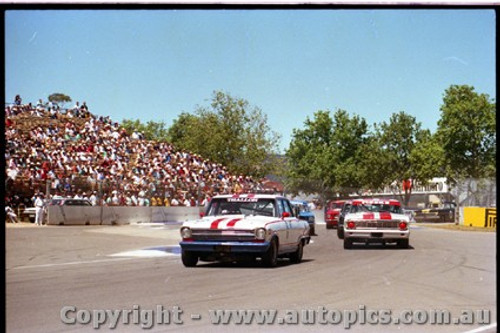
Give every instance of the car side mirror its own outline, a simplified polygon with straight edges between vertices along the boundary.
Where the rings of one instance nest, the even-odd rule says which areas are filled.
[[[290,217],[290,213],[288,212],[283,212],[282,214],[282,218],[285,218]]]

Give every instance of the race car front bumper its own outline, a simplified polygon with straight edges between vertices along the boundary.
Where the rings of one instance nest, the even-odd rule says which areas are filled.
[[[208,254],[232,254],[236,255],[251,254],[261,254],[266,253],[270,245],[270,241],[256,242],[224,242],[216,241],[218,242],[210,241],[182,241],[178,244],[180,244],[182,250],[185,251],[195,252],[201,255]]]

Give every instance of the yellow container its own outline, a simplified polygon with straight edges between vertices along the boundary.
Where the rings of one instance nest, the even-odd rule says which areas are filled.
[[[472,207],[464,207],[464,215],[463,224],[466,226],[485,227],[492,228],[496,227],[496,208]]]

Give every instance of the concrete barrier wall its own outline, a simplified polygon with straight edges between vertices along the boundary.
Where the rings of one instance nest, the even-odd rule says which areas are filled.
[[[48,213],[47,224],[64,225],[96,225],[101,224],[101,207],[70,206],[48,206]]]
[[[94,206],[90,207],[86,206],[48,206],[47,224],[54,225],[105,225],[122,224],[145,223],[181,223],[187,220],[198,218],[202,207],[136,207],[106,206],[100,207]]]
[[[48,206],[47,224],[54,225],[106,225],[123,224],[146,223],[181,223],[188,220],[199,218],[199,213],[203,211],[203,207],[143,207],[111,206]],[[322,210],[314,210],[317,223],[324,223],[324,214]]]

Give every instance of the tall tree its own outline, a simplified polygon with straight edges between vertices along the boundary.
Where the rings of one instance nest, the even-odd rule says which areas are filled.
[[[451,185],[464,178],[471,178],[476,179],[494,177],[496,169],[496,105],[487,94],[476,93],[474,87],[466,85],[452,85],[445,92],[441,109],[441,117],[438,123],[437,135],[444,150],[445,174]]]
[[[287,169],[286,182],[285,182],[287,190],[295,194],[302,192],[309,194],[316,193],[320,193],[324,199],[333,196],[335,183],[334,175],[330,167],[334,164],[334,159],[330,147],[332,138],[333,122],[329,112],[319,110],[314,115],[314,119],[306,118],[302,129],[294,129],[291,142],[286,152]]]
[[[386,183],[393,184],[392,188],[394,193],[402,196],[404,205],[408,205],[412,191],[413,183],[418,180],[412,164],[412,152],[415,148],[420,140],[425,137],[427,132],[421,129],[421,123],[416,121],[416,118],[402,111],[393,114],[388,122],[382,122],[379,126],[375,126],[386,161],[386,167],[385,171],[387,176]]]
[[[211,160],[226,166],[234,173],[241,173],[261,177],[272,171],[280,137],[278,133],[271,131],[267,123],[267,117],[259,108],[251,106],[247,100],[236,98],[224,92],[216,91],[213,95],[210,107],[198,107],[193,114],[182,113],[168,130],[169,140],[177,147],[191,151]]]
[[[349,117],[348,113],[343,110],[337,110],[332,118],[329,111],[320,111],[314,113],[314,119],[307,118],[302,129],[294,129],[292,140],[286,154],[288,165],[287,186],[289,190],[295,193],[302,191],[306,193],[319,193],[325,199],[331,198],[337,194],[344,195],[359,191],[362,186],[363,172],[367,169],[359,167],[362,157],[360,153],[369,140],[368,126],[365,120],[358,116]]]
[[[435,177],[444,177],[445,173],[444,169],[445,165],[445,161],[444,150],[439,139],[435,134],[431,134],[429,130],[424,130],[421,134],[420,138],[411,152],[410,157],[410,163],[412,167],[412,176],[415,182],[423,184]]]

